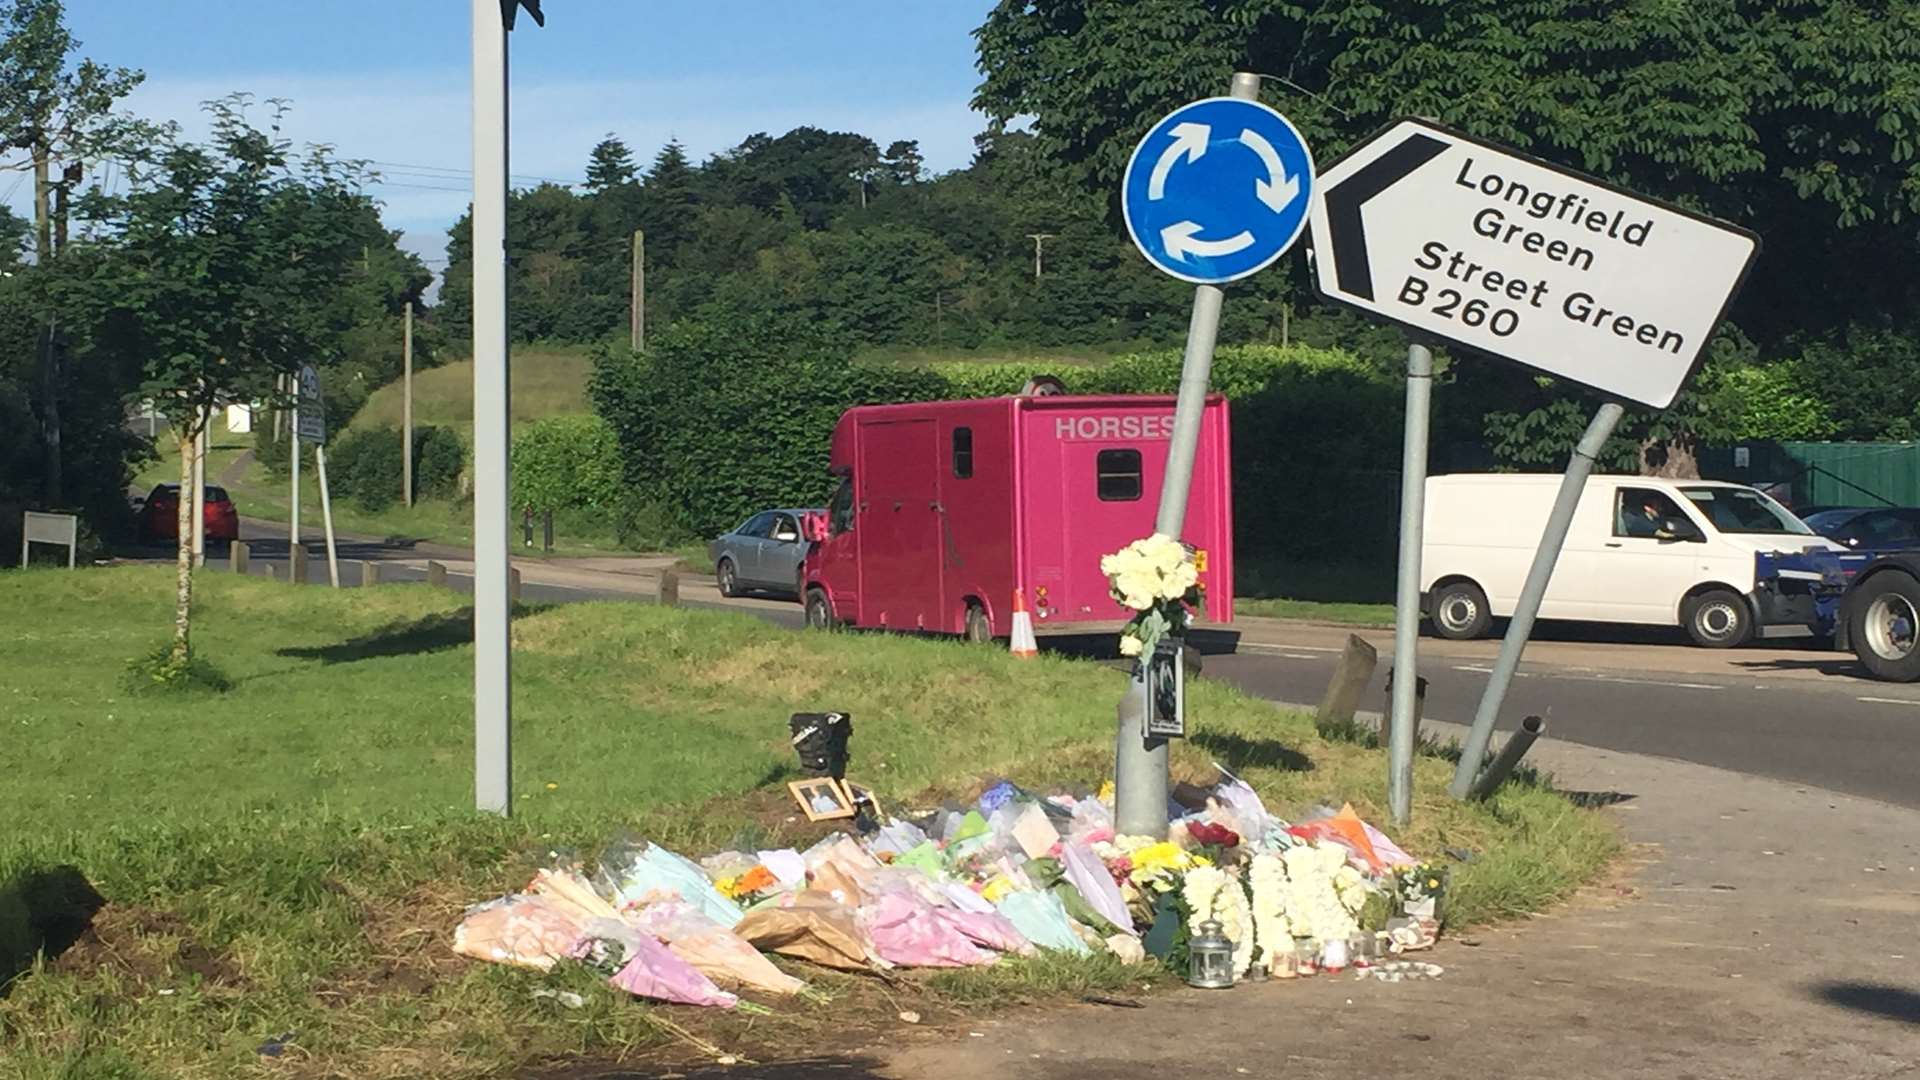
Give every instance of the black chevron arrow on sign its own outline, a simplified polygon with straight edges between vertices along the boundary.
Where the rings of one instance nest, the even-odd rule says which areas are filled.
[[[1332,239],[1337,285],[1341,292],[1369,300],[1374,300],[1374,290],[1361,211],[1364,204],[1443,152],[1450,144],[1426,134],[1415,133],[1327,191],[1324,197]]]

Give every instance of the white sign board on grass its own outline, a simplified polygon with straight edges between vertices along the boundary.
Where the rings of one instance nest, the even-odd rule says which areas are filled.
[[[1584,384],[1611,396],[1664,409],[1686,382],[1758,251],[1759,237],[1747,230],[1622,190],[1609,184],[1424,121],[1402,120],[1374,135],[1321,174],[1312,218],[1316,286],[1322,295],[1453,343]]]

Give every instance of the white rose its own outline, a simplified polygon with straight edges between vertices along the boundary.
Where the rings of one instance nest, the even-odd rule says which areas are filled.
[[[1137,657],[1143,653],[1143,642],[1138,638],[1130,636],[1121,636],[1119,643],[1119,652],[1122,657]]]

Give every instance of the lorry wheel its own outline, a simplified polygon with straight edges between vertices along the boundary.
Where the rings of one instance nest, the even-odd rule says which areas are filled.
[[[835,617],[831,603],[823,590],[818,588],[808,589],[805,596],[805,617],[808,628],[818,630],[835,630],[841,625]]]
[[[1483,590],[1472,582],[1461,581],[1447,584],[1434,591],[1431,603],[1432,623],[1439,636],[1454,640],[1465,640],[1483,637],[1490,627],[1492,618],[1487,598]]]
[[[1911,682],[1920,679],[1920,645],[1916,636],[1920,631],[1920,581],[1903,572],[1892,571],[1875,574],[1864,584],[1861,595],[1853,598],[1849,629],[1849,638],[1856,656],[1875,678],[1885,681]]]
[[[967,642],[978,644],[990,643],[993,638],[991,622],[982,606],[976,603],[969,603],[964,619],[963,637]]]
[[[1730,590],[1714,589],[1690,598],[1683,607],[1684,627],[1696,645],[1709,648],[1730,648],[1744,643],[1752,633],[1753,622],[1746,600]]]
[[[721,558],[716,567],[716,574],[719,592],[724,597],[731,598],[739,596],[739,591],[735,566],[731,559]]]

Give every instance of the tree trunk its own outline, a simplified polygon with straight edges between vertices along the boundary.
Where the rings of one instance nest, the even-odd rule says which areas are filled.
[[[186,430],[177,431],[181,460],[180,483],[177,516],[176,601],[174,636],[170,659],[172,664],[178,667],[185,665],[191,657],[190,631],[193,561],[191,510],[195,460],[198,444],[198,432],[189,421]]]
[[[1640,445],[1640,475],[1675,479],[1700,479],[1695,440],[1684,436],[1673,440],[1649,440]]]
[[[61,422],[59,405],[60,383],[55,324],[52,311],[44,313],[42,330],[39,338],[42,391],[42,428],[45,453],[45,499],[49,510],[58,509],[64,502]],[[53,255],[51,236],[49,157],[47,148],[42,145],[34,148],[34,196],[36,259],[41,267],[50,266]]]

